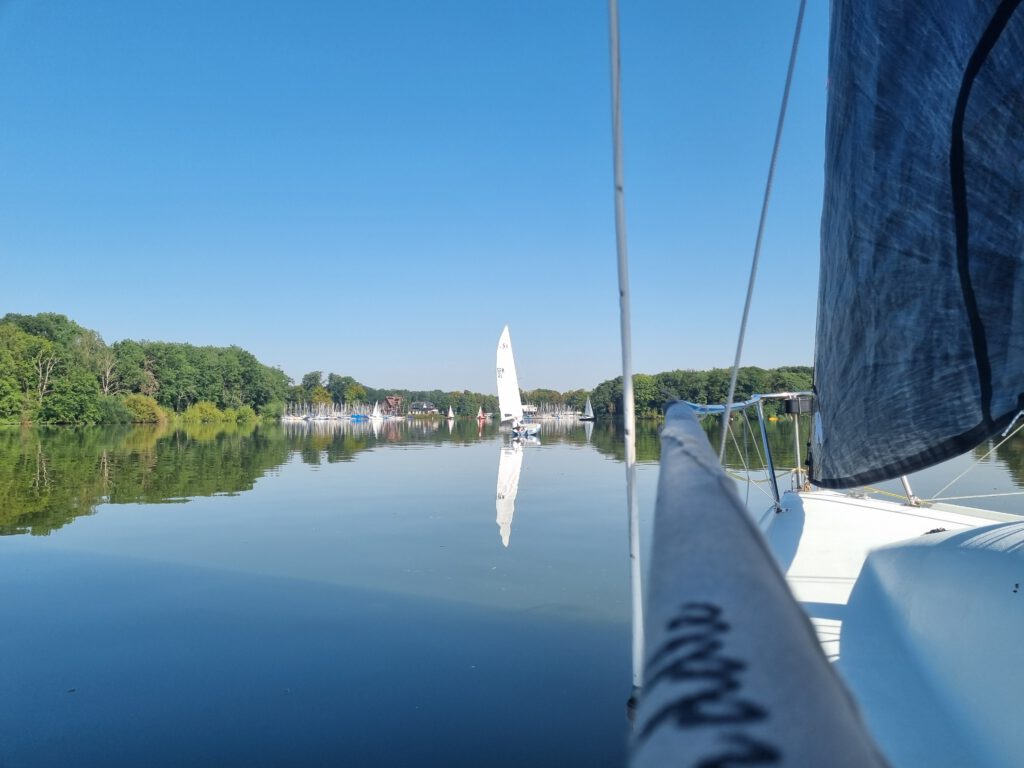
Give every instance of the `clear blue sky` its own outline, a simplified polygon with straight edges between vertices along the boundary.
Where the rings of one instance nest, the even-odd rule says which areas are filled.
[[[207,2],[0,0],[0,312],[62,312],[112,342],[127,338],[241,346],[296,378],[315,369],[350,375],[370,386],[494,391],[494,349],[503,324],[510,324],[522,387],[588,388],[620,372],[611,164],[607,8],[603,2]],[[731,365],[797,2],[631,2],[621,8],[626,187],[634,314],[635,369],[640,372]],[[811,363],[816,294],[826,78],[827,3],[809,3],[744,361],[762,366]]]

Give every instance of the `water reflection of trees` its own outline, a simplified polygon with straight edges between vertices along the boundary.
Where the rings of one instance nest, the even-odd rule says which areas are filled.
[[[103,503],[158,503],[248,491],[261,476],[295,456],[308,465],[353,461],[361,452],[385,446],[453,443],[463,445],[494,440],[505,434],[496,423],[457,418],[452,424],[438,420],[386,421],[378,424],[343,422],[285,425],[191,425],[183,430],[159,426],[123,427],[0,429],[0,535],[27,533],[46,535]],[[589,425],[572,419],[541,421],[540,443],[591,446],[601,453],[618,460],[624,459],[622,426],[608,420]],[[759,465],[760,438],[753,423],[754,432],[736,427],[736,441],[728,444],[727,463],[739,467],[744,457],[753,465]],[[769,437],[778,468],[793,465],[793,422],[781,421],[769,425]],[[637,432],[637,461],[656,462],[660,452],[658,423],[639,422]],[[1001,453],[1016,478],[1024,476],[1020,452]],[[703,422],[713,445],[718,445],[717,421]]]
[[[756,415],[750,412],[734,415],[731,424],[731,435],[726,442],[726,466],[736,468],[744,467],[759,468],[764,466],[763,443]],[[799,424],[799,448],[801,465],[806,459],[810,420],[804,416],[799,423],[790,417],[780,417],[775,421],[766,422],[766,432],[774,464],[777,470],[786,470],[795,468],[797,464],[795,434]],[[703,418],[702,424],[717,452],[721,440],[721,423],[720,418]]]
[[[622,423],[614,420],[602,420],[595,422],[590,442],[599,452],[621,461],[625,461],[624,430]],[[650,421],[638,421],[636,431],[636,456],[638,462],[646,463],[657,462],[660,455],[660,422]]]
[[[0,535],[29,533],[43,536],[80,516],[91,514],[100,503],[158,503],[180,501],[191,497],[239,493],[250,490],[258,478],[296,454],[307,465],[351,461],[361,452],[382,445],[454,442],[464,444],[493,439],[500,433],[496,425],[463,418],[450,425],[436,420],[384,422],[380,424],[343,422],[288,425],[195,424],[177,430],[166,426],[0,429]],[[552,422],[541,430],[545,440],[585,442],[584,428],[577,422],[559,424]]]
[[[972,454],[976,460],[980,460],[996,446],[992,458],[1006,468],[1015,486],[1019,488],[1024,488],[1024,432],[1019,432],[1004,442],[999,436],[993,439],[983,442],[973,450]]]
[[[760,468],[764,466],[763,445],[756,416],[739,413],[732,416],[732,433],[726,443],[726,466],[737,468],[743,467]],[[781,417],[776,421],[766,422],[766,429],[770,448],[777,469],[790,469],[796,466],[796,450],[794,435],[797,425],[790,417]],[[621,423],[610,421],[600,421],[595,424],[591,441],[600,452],[620,460],[625,460],[624,431]],[[636,432],[637,462],[657,462],[660,456],[660,434],[661,422],[638,420]],[[704,417],[700,422],[717,454],[721,438],[721,417]],[[799,424],[801,462],[805,459],[809,422],[805,417]]]
[[[256,429],[200,430],[176,431],[163,427],[147,426],[140,427],[0,429],[0,535],[27,533],[44,535],[63,526],[79,516],[91,514],[99,503],[157,503],[218,494],[236,493],[251,489],[255,481],[269,469],[285,462],[289,451],[287,442]]]

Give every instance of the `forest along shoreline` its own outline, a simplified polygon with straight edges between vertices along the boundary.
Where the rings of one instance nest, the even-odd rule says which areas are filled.
[[[263,364],[251,353],[239,347],[196,346],[186,343],[124,340],[107,345],[99,334],[58,313],[10,314],[0,317],[0,424],[88,425],[142,423],[245,423],[263,419],[277,420],[291,404],[350,406],[398,397],[407,406],[414,402],[431,402],[441,414],[451,407],[458,416],[497,412],[496,395],[466,391],[416,390],[370,387],[347,375],[310,371],[296,383],[279,368]],[[681,399],[704,403],[724,402],[728,392],[729,369],[722,368],[703,371],[681,370],[633,376],[637,418],[659,419],[668,403]],[[523,390],[523,401],[542,409],[581,412],[589,396],[597,418],[614,417],[622,413],[622,379],[616,376],[589,390]],[[740,369],[736,392],[738,400],[762,392],[810,390],[812,369],[808,366],[785,366],[768,370],[751,366]],[[765,409],[771,416],[778,403],[768,402]]]

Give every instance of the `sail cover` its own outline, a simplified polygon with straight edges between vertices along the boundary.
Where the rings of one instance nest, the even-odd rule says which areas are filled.
[[[815,369],[817,411],[812,436],[811,480],[824,487],[851,487],[918,470],[965,452],[1007,426],[1024,405],[1024,14],[1020,0],[833,0],[821,262]]]
[[[661,768],[665,766],[815,766],[877,768],[885,765],[833,665],[826,658],[806,614],[794,598],[776,562],[734,485],[722,470],[706,436],[687,406],[677,403],[668,410],[661,436],[661,455],[645,614],[645,672],[634,726],[631,768]]]

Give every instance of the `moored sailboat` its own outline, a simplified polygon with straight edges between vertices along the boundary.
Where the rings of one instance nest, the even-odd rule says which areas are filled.
[[[369,417],[370,421],[378,422],[383,421],[383,414],[379,405],[379,401],[376,401],[374,405],[373,409]]]

